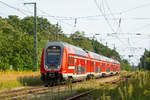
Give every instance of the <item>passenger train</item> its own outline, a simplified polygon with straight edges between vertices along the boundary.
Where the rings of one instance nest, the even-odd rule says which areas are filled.
[[[110,75],[118,74],[120,71],[120,63],[116,60],[109,58],[103,56],[95,53],[72,45],[64,42],[58,41],[54,41],[49,43],[43,48],[41,59],[41,80],[45,82],[46,83],[56,82],[58,80],[62,81],[70,79],[74,80],[78,80],[87,79],[91,77],[99,77],[103,76]]]

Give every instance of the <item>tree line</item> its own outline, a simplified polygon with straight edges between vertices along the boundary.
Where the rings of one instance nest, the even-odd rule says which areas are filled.
[[[9,70],[11,65],[13,66],[13,70],[20,70],[18,71],[27,70],[32,70],[33,68],[33,55],[34,41],[33,34],[34,22],[33,24],[34,18],[31,16],[25,17],[21,19],[17,16],[13,15],[9,15],[8,18],[4,18],[0,17],[0,70]],[[38,46],[38,67],[40,67],[41,55],[43,47],[49,42],[56,39],[56,30],[58,31],[59,41],[63,41],[90,51],[92,51],[101,55],[109,57],[117,60],[121,62],[122,66],[122,69],[128,70],[132,69],[131,68],[127,60],[121,59],[119,53],[115,50],[109,48],[100,43],[96,40],[85,37],[84,32],[81,32],[77,31],[70,35],[71,36],[66,36],[61,27],[57,27],[49,22],[48,19],[41,17],[37,17],[37,22],[38,20],[37,26]]]
[[[150,70],[150,50],[149,52],[146,48],[143,55],[140,59],[140,63],[138,65],[139,70]]]

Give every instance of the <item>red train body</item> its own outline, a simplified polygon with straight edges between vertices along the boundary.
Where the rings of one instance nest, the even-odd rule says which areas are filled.
[[[111,75],[116,74],[120,72],[120,63],[117,61],[110,58],[105,57],[90,51],[84,50],[78,47],[62,42],[50,42],[48,45],[47,44],[43,50],[41,60],[41,79],[45,82],[49,83],[50,82],[54,82],[58,80],[66,80],[69,78],[73,79],[74,80],[79,80],[91,77],[91,76],[96,77],[100,77],[106,75]]]

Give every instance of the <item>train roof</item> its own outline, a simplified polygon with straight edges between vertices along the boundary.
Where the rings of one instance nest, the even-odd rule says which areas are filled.
[[[73,49],[75,54],[75,55],[84,56],[82,57],[87,57],[87,52],[81,48],[80,48],[76,46],[74,46],[70,44],[63,42],[64,45]]]
[[[98,60],[102,60],[102,56],[93,52],[89,51],[87,52],[90,54],[91,58],[97,59]]]
[[[93,58],[97,60],[103,60],[108,62],[119,63],[118,61],[104,56],[98,54],[87,50],[85,50],[79,47],[69,44],[65,42],[59,41],[51,41],[53,42],[49,42],[47,46],[54,45],[58,45],[62,47],[66,46],[67,47],[72,48],[74,52],[72,52],[76,54],[74,55],[82,56],[83,57],[87,57],[87,54],[90,54],[91,58]]]
[[[87,55],[86,51],[81,48],[80,48],[76,46],[74,46],[65,42],[57,41],[53,41],[49,43],[48,46],[53,45],[58,45],[62,47],[66,46],[67,47],[71,48],[75,51],[73,52],[70,51],[70,52],[75,54],[76,55],[80,56],[87,57]]]

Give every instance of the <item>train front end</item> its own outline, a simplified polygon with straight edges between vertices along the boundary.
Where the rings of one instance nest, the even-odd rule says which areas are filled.
[[[61,67],[63,52],[63,45],[61,43],[57,42],[52,42],[48,44],[48,46],[47,44],[43,50],[41,61],[41,80],[45,82],[45,83],[49,83],[54,82],[55,84],[55,81],[60,80],[60,81],[62,80]]]

